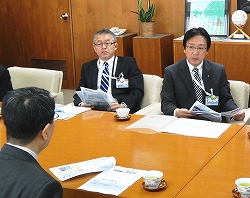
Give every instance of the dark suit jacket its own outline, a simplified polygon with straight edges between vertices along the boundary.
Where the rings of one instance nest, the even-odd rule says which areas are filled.
[[[0,197],[7,198],[62,198],[62,188],[61,184],[57,181],[45,171],[33,157],[28,153],[22,150],[12,146],[5,144],[2,148],[0,152],[0,179],[1,183],[0,188]]]
[[[185,58],[178,62],[165,68],[163,84],[161,94],[161,109],[164,114],[169,115],[173,115],[175,108],[183,108],[190,109],[190,108],[196,100],[191,75]],[[224,66],[204,59],[203,64],[202,77],[206,91],[211,93],[210,89],[213,88],[214,95],[219,96],[219,106],[210,106],[208,107],[218,112],[233,110],[237,107],[231,95],[230,90],[230,86],[226,75]]]
[[[119,103],[123,102],[131,109],[130,113],[134,113],[140,109],[140,102],[144,94],[144,90],[143,77],[141,70],[137,67],[136,60],[132,57],[118,57],[117,65],[115,75],[117,78],[122,71],[124,75],[124,78],[129,80],[129,88],[116,88],[116,82],[112,78],[111,87],[113,97],[117,99]],[[97,59],[86,63],[82,65],[80,82],[78,88],[84,87],[96,90],[97,88],[98,70],[97,63]],[[81,100],[76,93],[74,96],[74,104],[77,106],[81,101]]]
[[[13,90],[12,85],[10,79],[9,71],[4,67],[5,66],[0,65],[0,100],[1,102],[4,96],[5,96],[8,91]]]

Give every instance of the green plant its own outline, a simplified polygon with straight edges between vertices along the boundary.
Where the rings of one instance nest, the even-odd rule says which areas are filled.
[[[143,0],[138,0],[138,12],[130,11],[137,14],[138,14],[138,19],[142,22],[151,22],[153,17],[155,13],[155,9],[156,9],[155,5],[150,3],[150,0],[147,0],[147,11],[144,10],[142,6],[142,4]]]

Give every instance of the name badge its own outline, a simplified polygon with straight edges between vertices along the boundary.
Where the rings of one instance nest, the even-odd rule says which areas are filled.
[[[212,95],[210,96],[206,96],[205,101],[205,105],[210,106],[218,106],[219,104],[219,96]]]
[[[128,88],[129,86],[129,80],[128,79],[120,80],[122,79],[117,79],[116,82],[116,88]]]

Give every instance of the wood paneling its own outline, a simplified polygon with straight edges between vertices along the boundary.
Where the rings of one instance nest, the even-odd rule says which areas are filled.
[[[20,19],[20,9],[19,0],[1,0],[0,5],[0,24],[1,28],[0,33],[0,64],[1,64],[7,67],[15,65],[19,65],[23,64],[24,60],[24,55],[23,51],[22,38]]]
[[[140,36],[138,16],[130,11],[137,11],[137,0],[124,0],[120,1],[116,0],[85,0],[53,0],[49,1],[29,0],[2,0],[0,8],[1,25],[0,38],[0,51],[1,63],[7,66],[17,65],[22,66],[31,66],[31,59],[47,59],[66,60],[67,64],[67,77],[68,81],[64,81],[63,86],[68,88],[77,85],[79,81],[81,67],[83,63],[97,57],[92,47],[92,39],[95,32],[103,28],[110,28],[116,26],[127,29],[127,33],[135,33]],[[151,0],[156,6],[156,13],[153,19],[155,22],[155,34],[173,34],[173,39],[184,35],[185,0]],[[230,1],[230,19],[232,13],[237,9],[237,1]],[[69,20],[64,21],[59,18],[63,12],[67,12],[70,16]],[[250,25],[248,22],[243,30],[248,34],[250,33]],[[230,20],[230,33],[235,32],[235,28]]]

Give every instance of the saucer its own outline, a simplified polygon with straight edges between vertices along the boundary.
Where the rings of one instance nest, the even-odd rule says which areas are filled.
[[[159,188],[153,189],[149,189],[149,188],[145,186],[145,182],[142,183],[142,185],[145,190],[154,192],[162,190],[166,188],[167,186],[167,182],[164,180],[162,180],[158,187]]]
[[[237,187],[236,189],[235,187],[232,191],[232,195],[233,194],[235,198],[242,198],[242,197],[238,191]]]
[[[126,116],[128,117],[121,118],[117,116],[119,115],[115,115],[114,118],[118,121],[125,121],[130,119],[131,115]]]

